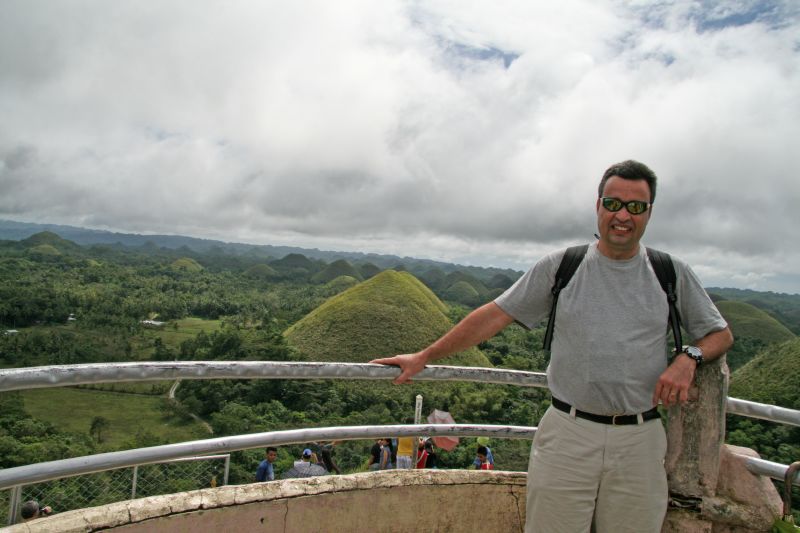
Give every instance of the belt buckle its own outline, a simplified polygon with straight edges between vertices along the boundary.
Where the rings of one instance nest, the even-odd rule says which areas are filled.
[[[617,424],[617,418],[625,416],[624,414],[616,414],[611,416],[612,419],[611,424],[612,425],[614,426],[619,425],[623,425],[621,424]]]

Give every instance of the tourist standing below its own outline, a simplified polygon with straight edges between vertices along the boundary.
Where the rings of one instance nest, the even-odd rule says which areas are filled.
[[[491,449],[487,446],[483,445],[479,445],[478,449],[480,454],[480,449],[483,448],[485,449],[484,455],[486,456],[486,459],[491,466],[492,464],[492,470],[494,465],[494,460],[493,455]],[[481,469],[481,463],[477,455],[473,463],[473,464],[477,469]]]
[[[377,439],[370,449],[370,456],[368,461],[367,466],[369,470],[378,470],[381,458],[381,439]]]
[[[384,438],[380,440],[381,447],[380,450],[380,456],[379,469],[382,470],[392,469],[393,468],[391,459],[392,455],[391,438]]]
[[[20,511],[20,515],[25,523],[26,522],[45,516],[49,516],[52,512],[52,508],[49,506],[42,506],[35,500],[29,500],[22,504]]]
[[[425,445],[426,439],[420,438],[418,442],[417,458],[416,465],[416,469],[422,469],[426,468],[427,459],[428,455]]]
[[[300,459],[293,462],[293,466],[299,474],[308,474],[311,470],[311,465],[316,463],[315,461],[311,462],[315,455],[310,448],[304,449]]]
[[[274,464],[277,458],[277,448],[273,447],[266,447],[265,458],[259,465],[256,472],[255,479],[256,482],[261,482],[272,481],[275,479]]]
[[[492,462],[489,461],[488,456],[489,453],[487,447],[483,446],[479,446],[477,449],[475,463],[477,470],[493,470],[494,466]]]
[[[724,354],[734,342],[730,329],[687,264],[672,257],[676,275],[677,311],[693,345],[677,347],[674,358],[667,352],[668,303],[641,240],[651,216],[656,195],[656,175],[644,164],[629,160],[609,167],[600,180],[595,208],[600,241],[592,243],[569,283],[560,291],[547,376],[553,403],[539,422],[530,455],[527,493],[526,532],[588,532],[594,519],[597,533],[659,532],[667,509],[667,481],[663,464],[666,451],[666,436],[655,407],[659,401],[666,407],[685,403],[698,365]],[[565,249],[545,256],[499,298],[473,311],[444,336],[420,352],[379,359],[371,362],[399,366],[402,370],[395,383],[406,383],[429,363],[479,344],[515,321],[533,329],[548,316],[553,300],[552,289]],[[693,217],[689,209],[664,215],[675,217]],[[565,184],[565,195],[573,188]]]
[[[398,445],[396,455],[396,465],[397,469],[412,469],[414,466],[412,458],[414,447],[414,437],[398,437]]]
[[[338,444],[337,440],[329,443],[320,443],[319,447],[322,464],[327,471],[331,473],[341,474],[341,471],[333,458],[334,445]]]

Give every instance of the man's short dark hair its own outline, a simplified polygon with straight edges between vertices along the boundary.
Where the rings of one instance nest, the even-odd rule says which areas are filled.
[[[477,454],[484,455],[482,456],[487,456],[488,454],[488,450],[485,446],[481,445],[477,447]]]
[[[657,178],[654,172],[643,163],[633,160],[628,160],[614,164],[605,171],[598,188],[598,197],[602,197],[604,188],[606,183],[611,177],[616,176],[628,180],[642,180],[646,181],[650,189],[650,203],[654,203],[656,192],[656,186]]]
[[[40,511],[40,507],[38,502],[34,500],[24,502],[21,507],[20,512],[22,518],[27,520],[35,517]]]
[[[276,447],[267,447],[266,449],[266,453],[274,452],[278,453],[276,452],[278,451]]]

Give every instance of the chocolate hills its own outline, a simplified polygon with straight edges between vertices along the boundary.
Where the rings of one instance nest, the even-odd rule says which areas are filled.
[[[409,273],[388,270],[329,299],[285,332],[286,339],[306,359],[312,361],[366,362],[376,357],[412,352],[422,349],[447,331],[453,325],[446,314],[447,308],[426,286]],[[491,367],[491,362],[478,350],[474,348],[438,361],[437,364]]]
[[[732,371],[737,369],[752,359],[755,355],[768,346],[786,341],[795,337],[794,333],[766,312],[746,302],[723,300],[715,303],[719,310],[729,324],[735,339],[734,345],[727,355],[727,362]]]
[[[746,302],[725,300],[716,303],[719,310],[728,322],[735,337],[745,336],[757,338],[768,344],[785,341],[796,337],[788,328],[764,311]]]
[[[797,379],[800,374],[800,337],[788,341],[770,346],[761,352],[744,366],[733,373],[730,384],[730,396],[795,409],[800,409],[800,389],[797,385]]]
[[[349,262],[343,259],[341,259],[328,264],[323,270],[312,276],[311,281],[315,283],[325,284],[332,281],[341,276],[348,276],[359,280],[362,278],[361,273],[356,270]]]

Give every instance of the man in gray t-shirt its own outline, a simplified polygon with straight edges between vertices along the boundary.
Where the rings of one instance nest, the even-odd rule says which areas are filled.
[[[683,346],[670,362],[667,352],[668,305],[640,241],[650,217],[656,190],[656,176],[648,167],[634,160],[610,166],[601,179],[596,206],[599,241],[593,244],[559,298],[547,381],[553,397],[552,405],[540,421],[531,452],[528,478],[526,532],[588,532],[593,519],[598,533],[624,531],[659,532],[666,511],[667,491],[663,462],[667,443],[655,407],[659,401],[666,406],[686,403],[697,365],[725,354],[734,341],[729,329],[687,264],[673,258],[677,276],[678,309],[684,327],[694,341],[692,346]],[[547,315],[552,303],[551,287],[564,250],[546,256],[501,296],[471,313],[448,333],[420,352],[379,359],[372,362],[401,366],[402,371],[395,383],[405,383],[432,361],[483,342],[514,321],[533,328]]]

